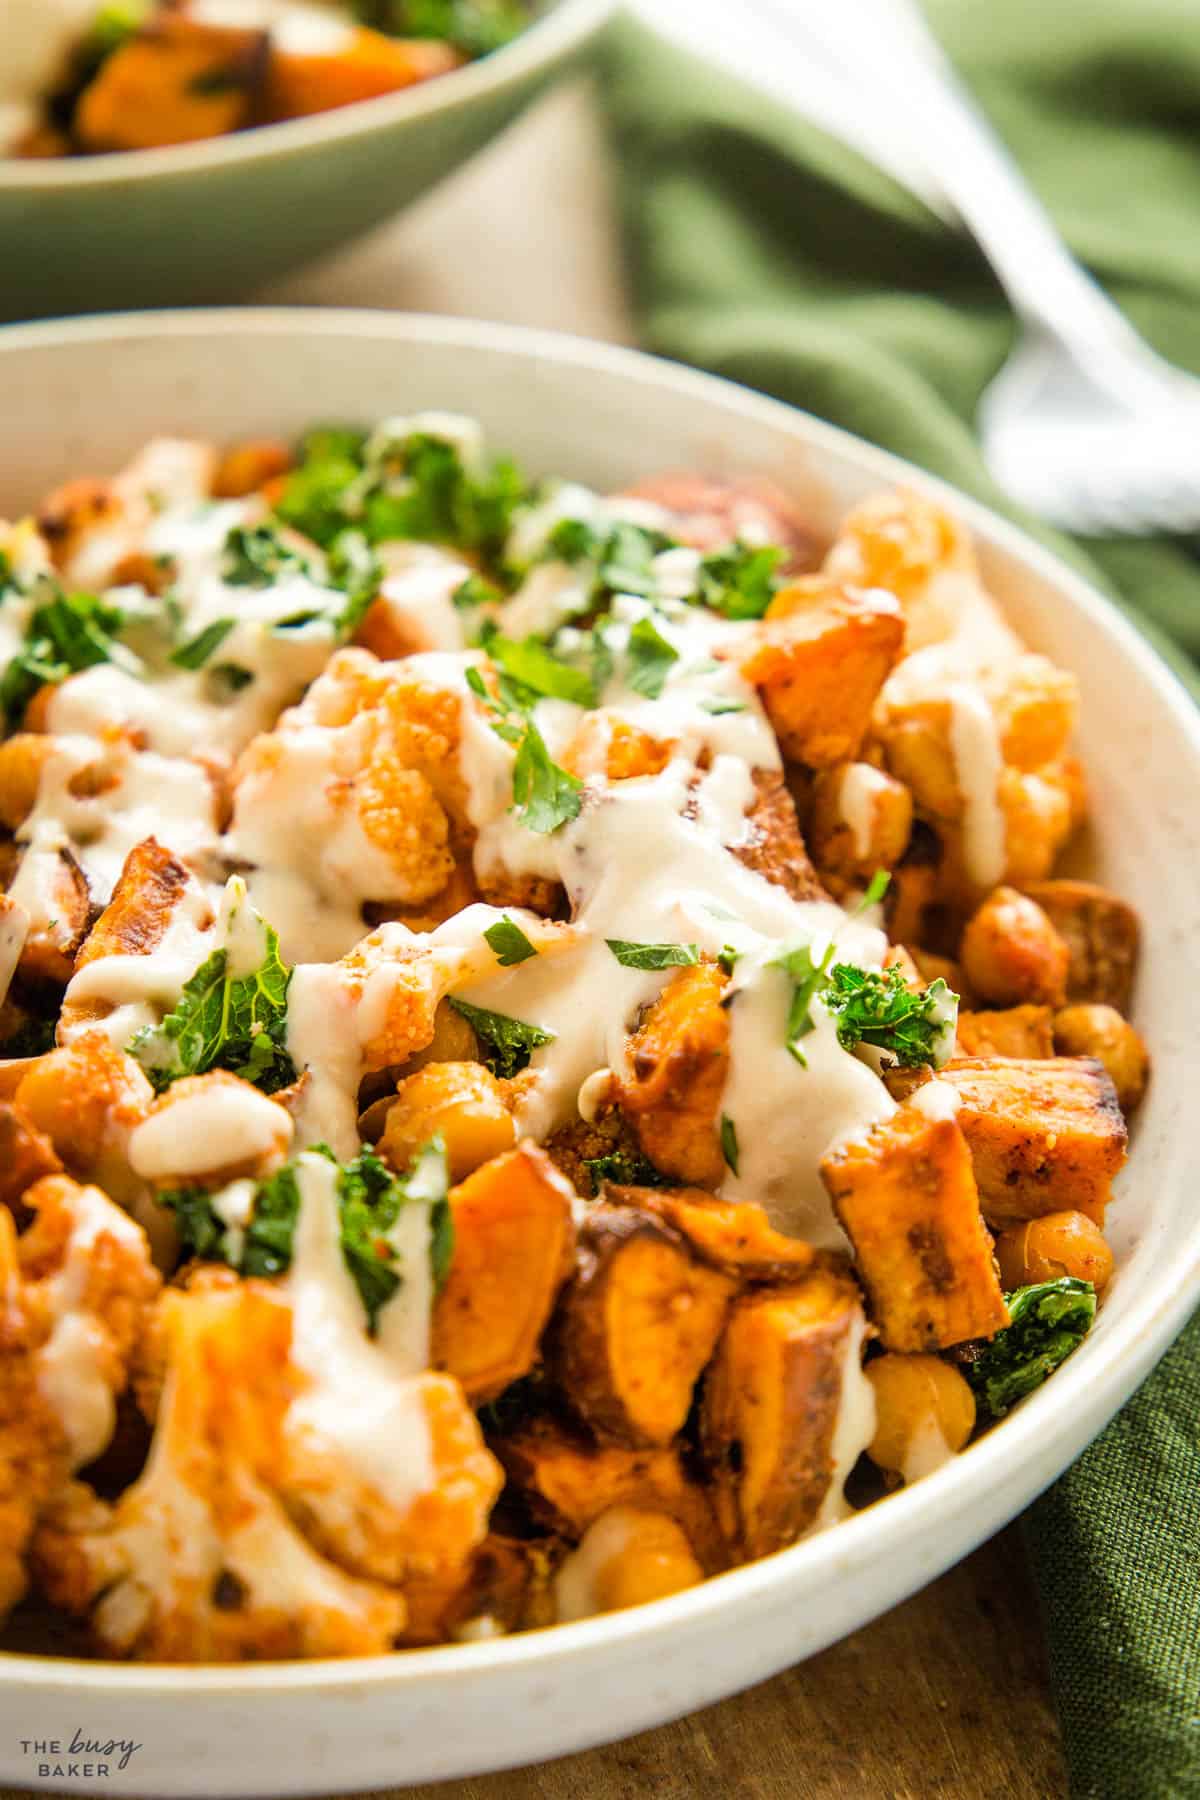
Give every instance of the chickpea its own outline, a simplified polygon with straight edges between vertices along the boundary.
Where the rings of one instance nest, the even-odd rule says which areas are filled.
[[[556,1608],[559,1620],[577,1619],[646,1603],[699,1584],[704,1576],[687,1537],[676,1521],[666,1514],[628,1506],[615,1506],[602,1513],[586,1531],[577,1549],[566,1558],[555,1579]]]
[[[434,1033],[428,1045],[408,1058],[404,1065],[405,1075],[411,1074],[431,1062],[446,1063],[478,1060],[478,1048],[474,1032],[464,1016],[444,999],[437,1006],[434,1017]]]
[[[379,1144],[380,1155],[396,1169],[405,1171],[420,1148],[437,1134],[446,1146],[451,1181],[459,1182],[484,1163],[514,1146],[515,1129],[497,1081],[479,1062],[429,1062],[400,1083]]]
[[[976,995],[1000,1007],[1029,1003],[1063,1004],[1070,956],[1068,948],[1039,904],[1012,888],[1001,886],[994,890],[967,923],[961,940],[960,959],[969,984]]]
[[[1149,1059],[1145,1044],[1136,1029],[1113,1007],[1100,1004],[1078,1004],[1061,1009],[1054,1018],[1054,1038],[1056,1051],[1063,1056],[1092,1056],[1102,1063],[1114,1084],[1122,1111],[1130,1112],[1143,1097],[1149,1070]]]
[[[1086,1214],[1062,1210],[1005,1229],[996,1240],[995,1252],[1005,1290],[1069,1276],[1092,1283],[1098,1294],[1109,1283],[1114,1267],[1113,1253],[1099,1228]]]
[[[881,1469],[902,1475],[906,1481],[915,1480],[939,1465],[942,1445],[953,1454],[965,1447],[975,1425],[976,1409],[974,1396],[962,1373],[936,1355],[887,1353],[868,1362],[864,1370],[874,1389],[876,1404],[876,1430],[866,1452]]]
[[[49,736],[23,732],[14,735],[0,746],[0,826],[14,832],[31,813],[36,805],[42,770],[54,751],[54,742]]]

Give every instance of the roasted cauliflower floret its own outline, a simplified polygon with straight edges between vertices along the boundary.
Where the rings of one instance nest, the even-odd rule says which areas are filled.
[[[39,1388],[60,1423],[72,1466],[83,1467],[108,1446],[115,1424],[115,1399],[127,1386],[132,1356],[161,1281],[151,1262],[147,1234],[96,1186],[82,1186],[63,1174],[41,1178],[25,1195],[23,1203],[35,1217],[17,1241],[16,1256],[23,1287],[23,1307],[36,1335]]]
[[[464,695],[400,664],[381,663],[365,650],[350,647],[335,655],[300,705],[283,713],[275,729],[251,741],[235,770],[232,839],[246,857],[269,867],[303,858],[304,871],[330,898],[417,906],[433,898],[448,884],[455,870],[454,849],[468,846],[467,791],[457,763]]]
[[[12,1215],[0,1205],[0,1622],[26,1591],[25,1552],[41,1507],[67,1470],[65,1437],[57,1420],[40,1391],[36,1352],[37,1328],[26,1304],[17,1251],[17,1237]]]
[[[111,1506],[77,1482],[62,1494],[37,1531],[33,1553],[36,1575],[52,1603],[88,1619],[99,1647],[109,1655],[164,1661],[228,1661],[275,1657],[368,1654],[388,1649],[405,1622],[405,1604],[399,1592],[348,1576],[311,1548],[289,1517],[276,1486],[284,1462],[283,1423],[299,1381],[289,1354],[293,1318],[284,1299],[263,1282],[169,1290],[160,1303],[168,1371],[151,1454],[143,1475]]]
[[[96,1188],[83,1188],[61,1174],[38,1180],[24,1195],[22,1209],[33,1214],[32,1224],[18,1237],[12,1212],[0,1204],[0,1619],[25,1591],[24,1553],[40,1512],[71,1473],[105,1451],[114,1433],[117,1397],[126,1387],[135,1343],[158,1285],[143,1232]]]

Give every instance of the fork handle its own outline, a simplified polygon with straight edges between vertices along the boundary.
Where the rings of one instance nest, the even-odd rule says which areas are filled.
[[[1129,323],[1072,255],[1003,143],[966,91],[917,8],[910,0],[842,0],[838,7],[814,6],[792,0],[758,0],[758,4],[779,23],[819,37],[825,52],[840,55],[844,71],[862,95],[864,79],[887,97],[892,113],[908,122],[912,148],[919,150],[937,182],[982,249],[1015,311],[1029,326],[1047,332],[1075,354],[1139,344]]]

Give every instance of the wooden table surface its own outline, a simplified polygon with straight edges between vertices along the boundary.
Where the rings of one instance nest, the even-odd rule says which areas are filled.
[[[663,1800],[952,1800],[1059,1800],[1067,1791],[1058,1730],[1049,1696],[1041,1631],[1019,1535],[1011,1529],[902,1606],[823,1654],[745,1693],[673,1725],[543,1766],[403,1792],[403,1800]],[[500,319],[628,342],[634,337],[620,273],[605,149],[583,90],[554,95],[473,165],[407,215],[345,255],[255,296],[265,302],[383,306]]]

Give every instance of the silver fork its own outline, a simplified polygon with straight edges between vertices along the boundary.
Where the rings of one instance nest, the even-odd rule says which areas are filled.
[[[861,104],[889,98],[892,128],[906,133],[908,153],[918,156],[990,263],[1022,326],[1016,346],[982,397],[979,418],[984,455],[997,481],[1024,506],[1070,531],[1133,534],[1200,529],[1200,381],[1176,369],[1149,347],[1071,254],[1003,144],[967,92],[911,0],[844,0],[834,7],[793,0],[756,0],[752,10],[797,48],[804,41],[837,59]]]

